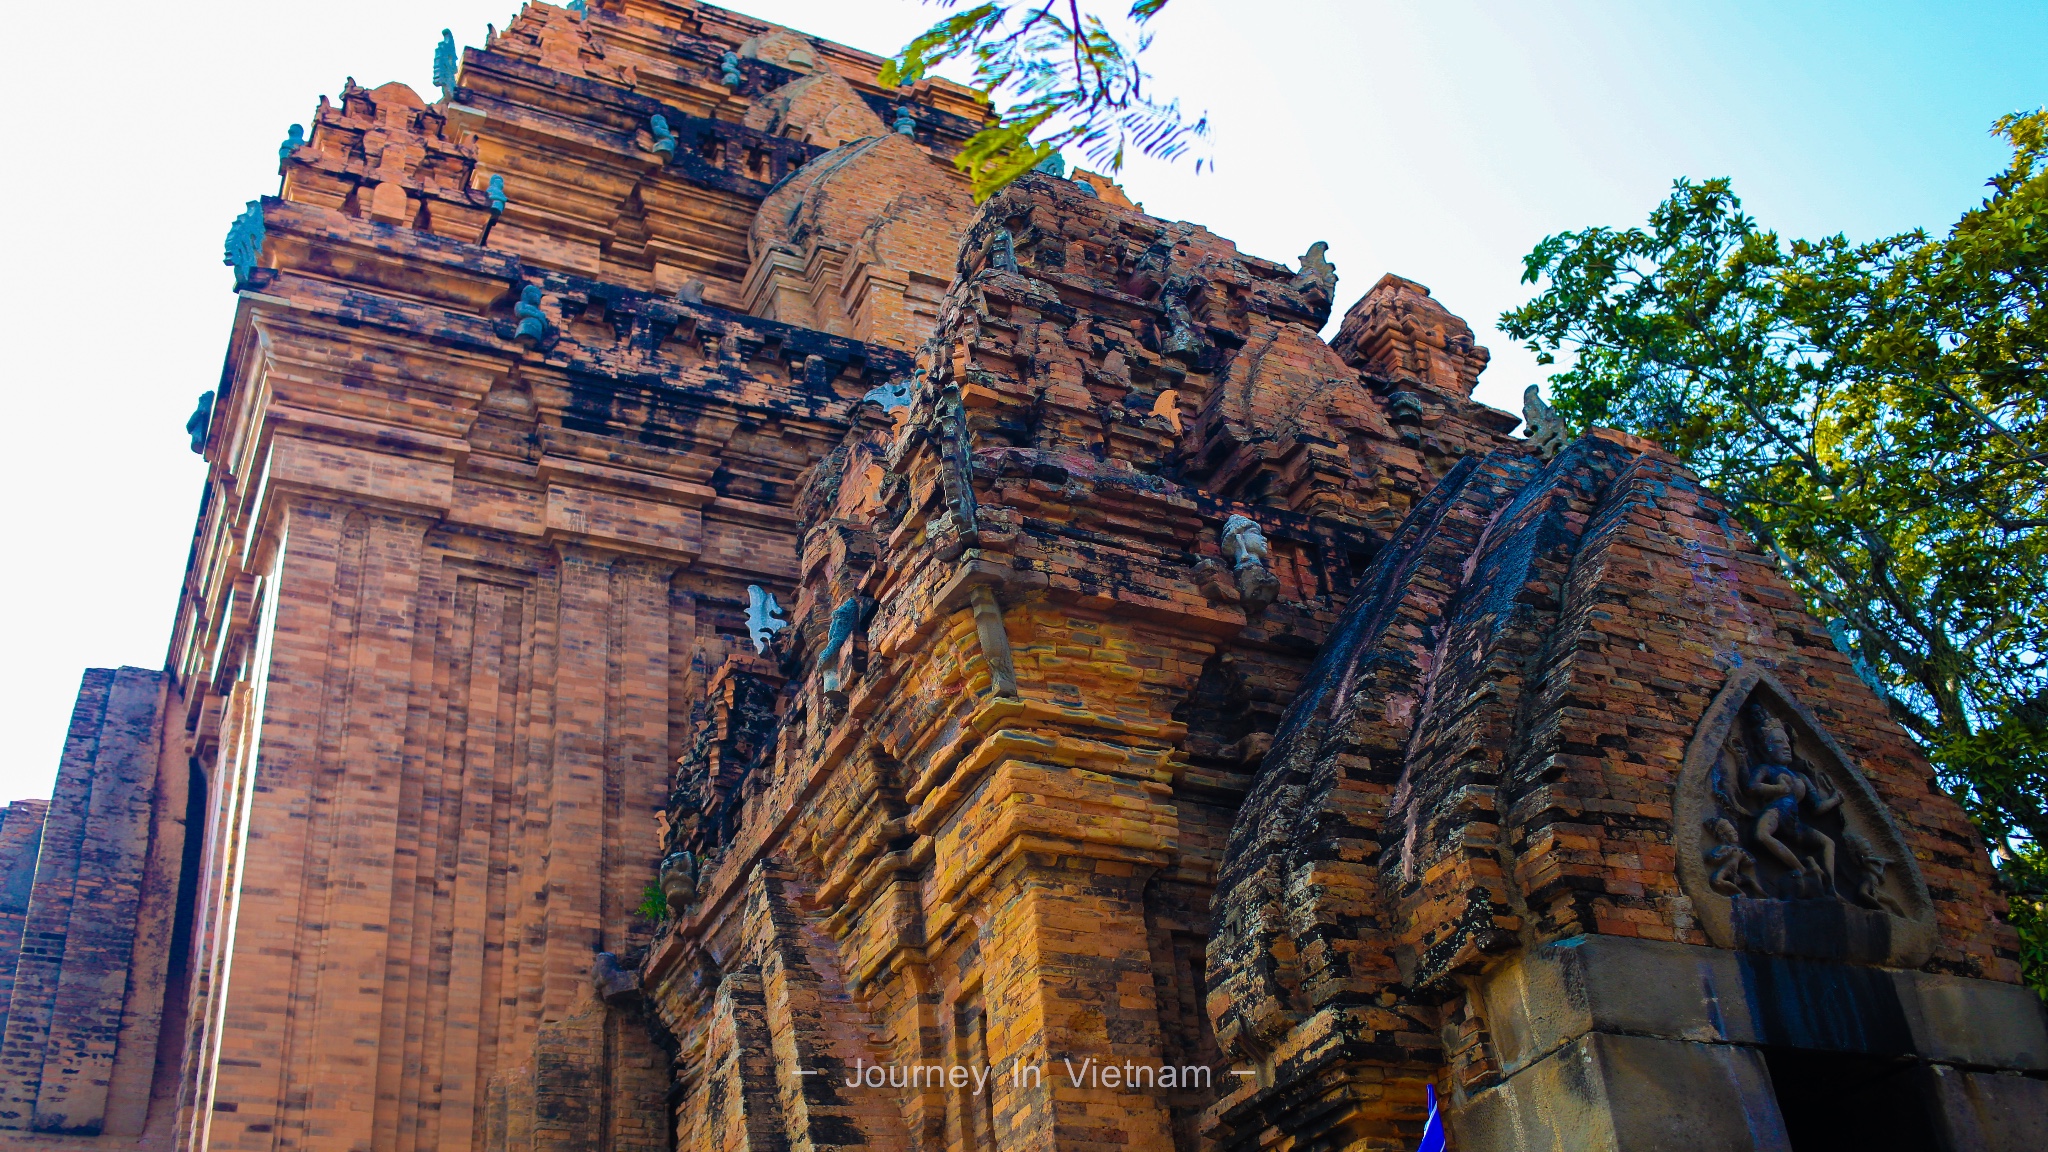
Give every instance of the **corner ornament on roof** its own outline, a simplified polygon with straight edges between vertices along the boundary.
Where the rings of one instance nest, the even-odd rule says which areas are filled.
[[[224,263],[234,269],[235,286],[238,291],[248,287],[258,266],[265,238],[265,227],[260,199],[246,202],[245,211],[235,219],[228,232],[224,247]]]
[[[452,100],[455,86],[457,67],[457,49],[451,29],[444,29],[434,55],[433,82],[441,91],[443,100]]]
[[[749,602],[747,620],[750,637],[757,653],[765,653],[776,634],[788,626],[787,620],[783,618],[783,610],[772,593],[758,585],[748,585]]]

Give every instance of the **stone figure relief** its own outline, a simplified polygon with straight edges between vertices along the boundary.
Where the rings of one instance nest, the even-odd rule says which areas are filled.
[[[1232,513],[1220,530],[1220,546],[1224,557],[1232,566],[1241,601],[1248,615],[1256,615],[1276,599],[1279,590],[1278,579],[1268,567],[1270,545],[1259,525],[1249,517]]]
[[[1715,890],[1727,895],[1743,894],[1762,899],[1765,894],[1756,876],[1754,858],[1743,848],[1740,834],[1733,823],[1724,817],[1716,816],[1706,822],[1715,842],[1704,850],[1703,855],[1713,869],[1708,882]]]
[[[1710,706],[1688,751],[1674,808],[1679,877],[1708,936],[1721,947],[1911,966],[1932,947],[1933,915],[1926,888],[1887,811],[1847,754],[1766,670],[1738,671]]]
[[[1206,286],[1199,278],[1185,276],[1172,276],[1161,290],[1160,303],[1168,321],[1169,330],[1161,346],[1162,354],[1176,359],[1191,368],[1198,365],[1205,347],[1189,303]]]
[[[1756,848],[1765,862],[1781,868],[1779,894],[1789,899],[1837,895],[1837,842],[1823,827],[1841,805],[1844,798],[1828,784],[1825,772],[1797,765],[1791,736],[1784,722],[1754,702],[1743,710],[1752,741],[1746,753],[1738,755],[1731,744],[1714,784],[1720,811],[1730,812],[1740,820],[1735,850],[1746,854],[1745,844]],[[1720,827],[1728,818],[1718,815],[1709,819],[1715,823],[1716,839],[1728,843]],[[1738,890],[1723,883],[1714,887],[1732,896]]]
[[[1265,566],[1269,557],[1269,544],[1258,523],[1240,514],[1231,514],[1220,531],[1220,543],[1225,558],[1230,561],[1234,569],[1242,570],[1250,566]]]
[[[994,234],[991,244],[989,261],[991,266],[999,271],[1015,273],[1019,271],[1015,253],[1014,237],[1008,228],[999,227]]]

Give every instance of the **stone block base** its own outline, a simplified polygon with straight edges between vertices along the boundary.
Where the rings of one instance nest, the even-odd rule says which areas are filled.
[[[1517,958],[1489,974],[1479,989],[1499,1078],[1451,1100],[1451,1125],[1459,1152],[1651,1152],[1806,1152],[1835,1148],[2000,1152],[2048,1147],[2048,1014],[2024,988],[1986,981],[1616,938],[1583,938]]]

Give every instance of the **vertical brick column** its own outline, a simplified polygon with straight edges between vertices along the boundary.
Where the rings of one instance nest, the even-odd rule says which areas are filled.
[[[607,892],[603,948],[621,953],[652,936],[652,927],[636,915],[646,885],[653,880],[661,851],[657,817],[665,809],[672,770],[668,755],[670,628],[669,583],[675,564],[648,558],[630,558],[614,565],[612,588],[615,650],[609,655],[612,678],[608,836],[605,861]]]
[[[576,546],[561,547],[558,590],[558,644],[554,686],[554,744],[546,810],[545,914],[542,1020],[564,1020],[588,984],[590,964],[601,940],[605,895],[602,852],[606,831],[606,787],[610,736],[607,711],[615,630],[611,605],[612,555]]]
[[[986,1013],[986,1059],[1002,1076],[994,1086],[994,1142],[1003,1149],[1081,1152],[1173,1147],[1169,1116],[1156,1090],[1129,1090],[1122,1082],[1126,1063],[1157,1068],[1165,1059],[1143,896],[1144,883],[1176,852],[1177,823],[1168,784],[1142,776],[1113,746],[1068,738],[1060,750],[1072,764],[995,759],[982,783],[955,782],[969,797],[936,831],[936,906],[971,910],[978,927],[980,1006]],[[997,730],[984,749],[1045,747],[1026,733]],[[1043,1083],[1010,1078],[1018,1064],[1043,1068]],[[1094,1075],[1105,1065],[1115,1065],[1114,1081]],[[1086,1063],[1089,1075],[1078,1085],[1072,1075]]]
[[[271,625],[254,738],[244,857],[239,867],[239,907],[225,945],[229,960],[214,995],[220,1003],[219,1058],[211,1106],[211,1148],[266,1148],[287,1141],[336,1150],[371,1148],[393,876],[416,610],[426,519],[295,500],[284,532]]]
[[[97,1133],[102,1127],[129,983],[157,763],[156,737],[163,682],[160,671],[91,669],[84,678],[44,828],[0,1057],[0,1126],[48,1132]]]

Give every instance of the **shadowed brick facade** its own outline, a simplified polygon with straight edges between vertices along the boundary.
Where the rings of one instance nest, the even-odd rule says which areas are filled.
[[[1488,353],[1420,283],[1385,275],[1329,326],[1339,281],[1318,245],[1291,267],[1142,210],[1105,178],[1031,173],[978,207],[951,161],[986,109],[947,81],[881,90],[877,57],[689,0],[592,0],[586,13],[534,3],[473,49],[438,101],[394,83],[325,98],[228,245],[239,300],[222,375],[195,438],[210,468],[166,668],[87,673],[53,798],[0,811],[0,973],[13,972],[0,1051],[0,1148],[557,1152],[1321,1150],[1414,1148],[1434,1089],[1458,1149],[2036,1148],[2048,1141],[2048,1035],[1977,837],[1911,744],[1713,495],[1656,445],[1602,430],[1558,448],[1470,398]]]

